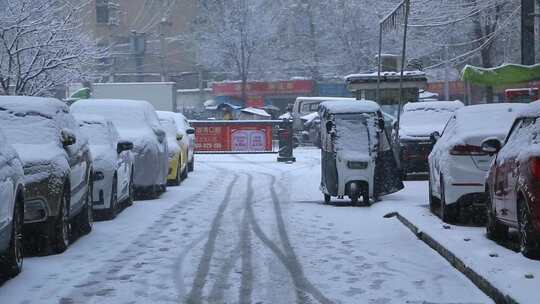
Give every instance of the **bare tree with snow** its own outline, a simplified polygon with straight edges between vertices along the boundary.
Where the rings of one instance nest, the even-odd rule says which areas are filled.
[[[56,88],[71,82],[84,80],[88,75],[89,69],[102,54],[88,35],[82,34],[82,20],[81,16],[87,3],[79,0],[19,0],[15,1],[7,0],[0,0],[0,58],[0,86],[6,94],[23,95],[48,95]]]
[[[270,43],[271,33],[271,15],[264,15],[265,7],[264,1],[238,0],[206,0],[200,2],[200,14],[196,26],[196,38],[200,48],[199,59],[204,66],[227,73],[233,72],[242,85],[242,99],[246,101],[246,84],[255,61],[261,59],[262,49]]]

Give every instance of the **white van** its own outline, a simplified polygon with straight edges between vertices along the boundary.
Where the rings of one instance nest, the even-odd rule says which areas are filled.
[[[295,131],[303,131],[303,126],[302,122],[300,118],[311,113],[318,111],[319,104],[323,102],[330,101],[356,100],[354,98],[332,97],[298,97],[295,101],[292,112],[293,120],[293,127]]]

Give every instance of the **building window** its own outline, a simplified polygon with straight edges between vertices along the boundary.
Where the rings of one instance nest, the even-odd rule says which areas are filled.
[[[109,9],[109,5],[108,0],[96,0],[96,20],[98,24],[108,24],[109,22],[110,14]]]

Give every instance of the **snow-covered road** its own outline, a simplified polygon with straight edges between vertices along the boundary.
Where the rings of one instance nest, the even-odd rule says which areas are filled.
[[[96,223],[92,233],[78,241],[62,255],[26,258],[23,274],[0,287],[0,303],[292,303],[493,303],[487,297],[436,253],[417,239],[395,219],[384,219],[384,215],[395,208],[425,204],[427,187],[425,182],[410,182],[404,191],[389,197],[369,208],[350,207],[345,204],[323,205],[321,193],[318,189],[320,174],[319,150],[305,149],[295,151],[298,162],[294,164],[278,164],[275,155],[215,155],[197,156],[197,169],[180,187],[172,188],[159,200],[138,202],[113,221]]]

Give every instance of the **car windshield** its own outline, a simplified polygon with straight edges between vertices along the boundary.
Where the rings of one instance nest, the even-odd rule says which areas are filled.
[[[427,123],[438,122],[442,124],[445,124],[455,110],[455,109],[440,107],[442,108],[434,107],[421,107],[415,108],[405,111],[402,115],[401,120],[401,125],[423,125]]]
[[[106,145],[110,144],[111,140],[109,133],[108,127],[102,123],[96,122],[81,122],[80,125],[81,131],[88,137],[90,145]]]
[[[111,104],[107,104],[107,106],[101,106],[98,101],[96,104],[89,105],[85,105],[81,107],[75,107],[74,110],[77,113],[96,115],[104,117],[108,119],[114,123],[117,128],[140,128],[147,120],[143,109],[133,106],[125,106],[121,105],[115,106],[111,106]]]
[[[303,114],[308,114],[312,112],[316,112],[321,102],[303,102],[301,108],[300,113]]]
[[[60,143],[60,131],[53,118],[44,114],[36,112],[25,112],[15,113],[3,110],[0,110],[0,126],[4,132],[9,141],[16,144],[39,144]]]
[[[376,137],[377,131],[375,127],[374,119],[373,115],[367,114],[337,114],[335,116],[336,134],[337,132],[336,141],[336,150],[341,150],[361,153],[362,154],[369,154],[376,142]]]
[[[177,130],[176,124],[171,120],[169,119],[160,119],[160,121],[161,125],[169,138],[176,138]]]

